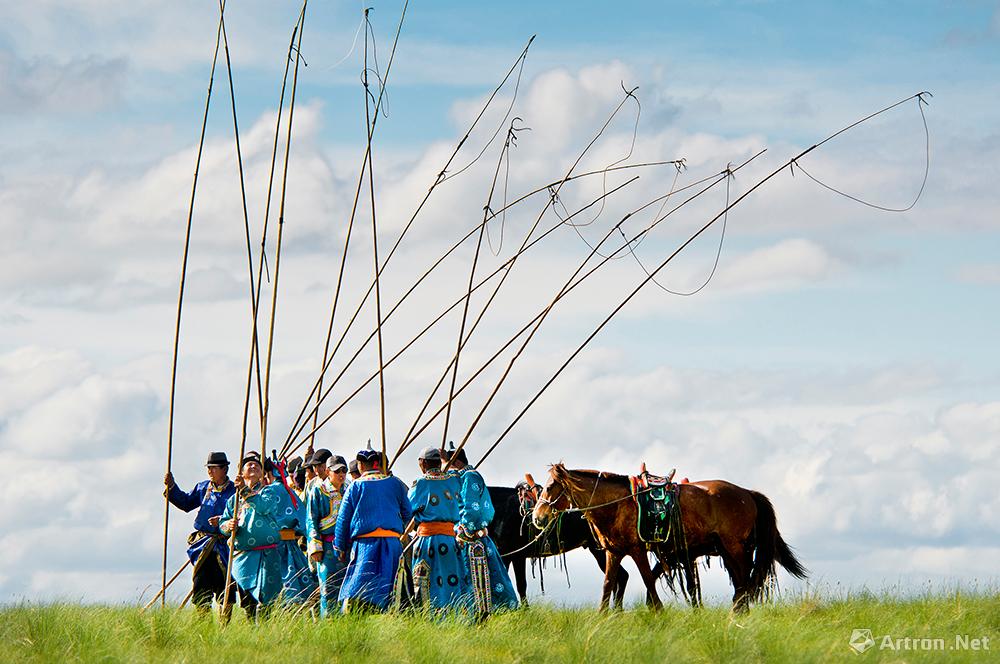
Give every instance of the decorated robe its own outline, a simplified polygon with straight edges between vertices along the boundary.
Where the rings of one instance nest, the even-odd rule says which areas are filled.
[[[283,589],[283,573],[281,555],[278,549],[281,540],[280,529],[278,523],[279,511],[284,509],[286,491],[280,483],[272,483],[248,492],[241,500],[239,514],[237,519],[232,570],[233,577],[241,589],[250,593],[259,604],[266,606],[274,602]],[[220,525],[234,520],[235,495],[228,500]]]
[[[397,478],[370,471],[350,485],[341,503],[336,525],[334,545],[340,551],[350,551],[350,558],[338,598],[346,612],[358,604],[384,610],[389,603],[402,551],[400,536],[412,513],[406,486]]]
[[[175,483],[167,492],[167,497],[174,506],[186,512],[198,509],[194,524],[194,531],[189,537],[187,554],[193,566],[197,569],[214,558],[224,572],[228,563],[228,548],[226,539],[217,526],[211,526],[209,519],[223,514],[227,502],[235,493],[235,485],[230,481],[221,487],[216,487],[209,479],[198,483],[190,493],[182,491]]]
[[[481,617],[493,611],[518,608],[518,599],[504,564],[496,547],[486,530],[496,513],[484,479],[471,465],[466,465],[457,475],[460,482],[459,501],[459,521],[456,527],[466,580],[474,604],[473,611]]]
[[[282,573],[282,602],[289,604],[299,604],[306,601],[317,588],[317,581],[309,567],[307,559],[298,544],[298,537],[304,535],[306,530],[306,508],[290,488],[284,485],[278,478],[273,484],[281,489],[281,503],[278,507],[276,521],[280,531],[280,537],[278,549]]]
[[[343,495],[334,488],[331,483],[325,481],[311,484],[306,493],[306,519],[307,553],[311,560],[314,553],[321,553],[321,558],[316,564],[316,572],[321,593],[320,600],[320,614],[324,617],[330,614],[336,604],[346,565],[339,560],[339,552],[334,545],[335,531]]]
[[[419,604],[435,609],[458,607],[467,591],[465,581],[466,576],[455,540],[455,526],[459,519],[458,496],[461,487],[458,477],[438,470],[431,470],[415,481],[409,492],[408,498],[413,508],[413,517],[417,525],[418,536],[414,544],[412,563],[414,594]]]

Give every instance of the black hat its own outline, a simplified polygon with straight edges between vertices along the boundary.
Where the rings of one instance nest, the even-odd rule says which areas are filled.
[[[446,448],[442,447],[441,452],[442,458],[446,461],[450,461],[452,456],[455,452],[456,448],[454,441],[448,441],[448,447]]]
[[[247,463],[252,461],[256,463],[261,464],[260,454],[255,450],[246,453],[242,459],[240,465],[241,468]]]
[[[331,470],[335,470],[342,469],[346,471],[348,469],[346,461],[343,456],[337,455],[332,455],[327,462],[327,467]]]
[[[380,453],[372,448],[371,441],[369,438],[366,449],[361,450],[357,453],[356,457],[359,462],[371,463],[380,459]]]
[[[356,459],[352,459],[348,464],[348,469],[349,473],[359,473],[360,471],[358,466],[358,462]]]
[[[314,452],[311,458],[311,465],[325,465],[328,459],[332,456],[332,452],[322,447]]]
[[[206,463],[206,467],[227,467],[230,465],[227,457],[224,452],[211,452],[208,456]]]
[[[286,473],[290,476],[294,475],[299,468],[303,466],[303,461],[302,457],[297,456],[287,461],[286,469]]]

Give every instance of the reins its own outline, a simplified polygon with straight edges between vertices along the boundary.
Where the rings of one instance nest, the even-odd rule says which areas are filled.
[[[596,505],[589,504],[585,507],[575,508],[577,507],[571,507],[564,510],[552,509],[555,514],[576,513],[581,513],[618,503],[626,500],[631,499],[640,494],[650,492],[654,487],[647,488],[607,502]],[[540,496],[537,501],[541,504],[553,505],[558,499],[555,501],[550,500]],[[592,494],[591,501],[596,490],[596,482],[595,488]],[[566,493],[565,485],[560,484],[563,488]]]

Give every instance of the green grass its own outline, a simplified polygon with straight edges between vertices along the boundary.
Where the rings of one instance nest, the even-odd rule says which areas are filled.
[[[618,664],[629,662],[817,662],[838,661],[975,662],[1000,661],[1000,593],[992,591],[973,594],[955,593],[906,598],[865,594],[831,600],[808,596],[755,607],[749,614],[734,616],[721,607],[693,610],[674,606],[654,614],[643,608],[602,614],[595,610],[536,607],[494,617],[483,626],[471,626],[456,618],[432,621],[420,616],[375,615],[342,617],[315,623],[309,616],[276,615],[254,626],[237,613],[229,627],[221,628],[216,620],[199,618],[193,610],[152,610],[143,614],[133,607],[21,604],[0,609],[0,660],[16,662],[296,662],[478,662],[595,662]],[[989,650],[965,651],[880,650],[877,646],[858,656],[847,645],[854,628],[871,628],[878,643],[883,636],[945,639],[945,649],[953,645],[955,634],[989,638]]]

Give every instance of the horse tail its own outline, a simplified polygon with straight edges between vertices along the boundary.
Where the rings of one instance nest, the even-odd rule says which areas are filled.
[[[755,551],[749,586],[749,593],[752,599],[759,599],[766,595],[776,578],[776,564],[780,564],[792,575],[801,579],[806,578],[808,572],[794,554],[792,549],[783,539],[778,529],[775,511],[769,499],[763,494],[756,491],[749,491],[757,507],[757,515],[754,529]]]

